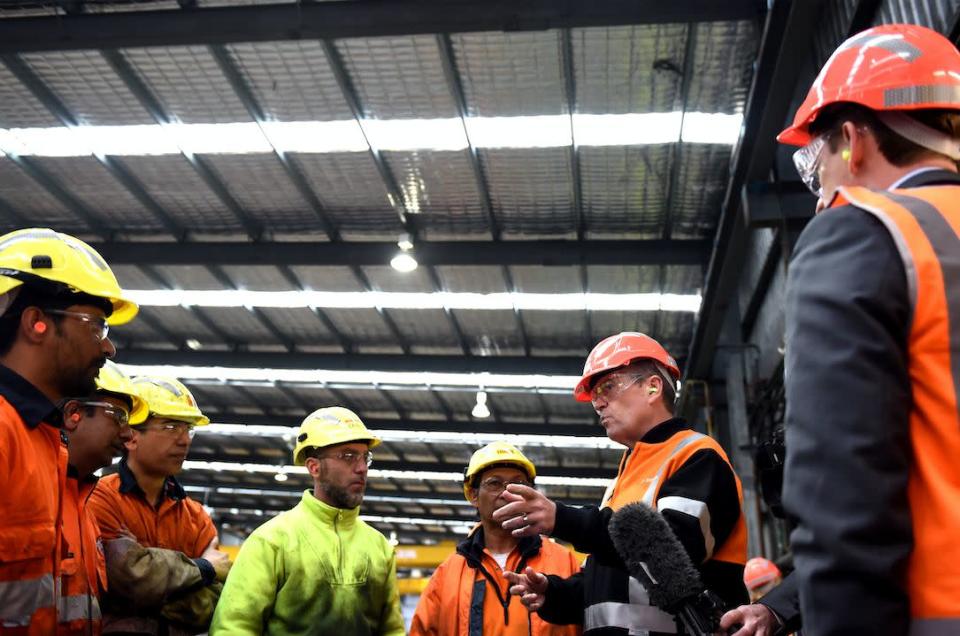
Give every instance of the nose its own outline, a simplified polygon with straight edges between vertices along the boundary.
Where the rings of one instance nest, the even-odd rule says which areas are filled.
[[[356,474],[365,475],[368,473],[369,468],[367,465],[365,460],[362,458],[354,462],[354,471]]]
[[[131,440],[133,436],[133,431],[129,425],[125,425],[120,428],[119,435],[120,440],[125,443]]]
[[[112,359],[116,356],[116,350],[115,346],[109,338],[110,337],[105,337],[101,342],[102,351],[107,358]]]

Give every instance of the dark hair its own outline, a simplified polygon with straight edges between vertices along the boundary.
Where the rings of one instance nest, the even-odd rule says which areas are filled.
[[[65,286],[55,283],[39,287],[29,283],[24,283],[11,292],[18,295],[0,318],[0,355],[6,355],[12,348],[16,338],[22,313],[29,307],[62,310],[74,305],[90,305],[101,309],[107,317],[112,313],[113,307],[109,300],[84,293],[73,292]],[[64,317],[58,315],[49,316],[58,329]]]
[[[944,156],[904,138],[881,122],[874,111],[862,105],[846,102],[842,102],[825,107],[809,127],[809,132],[813,137],[829,132],[828,143],[832,152],[836,152],[840,143],[840,129],[845,122],[851,122],[858,126],[869,128],[876,139],[880,152],[888,162],[897,167],[903,167],[925,159]],[[960,110],[927,109],[902,112],[923,124],[953,138],[960,138]]]

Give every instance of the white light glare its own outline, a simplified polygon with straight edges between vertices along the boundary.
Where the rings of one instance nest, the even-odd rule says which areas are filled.
[[[487,393],[482,390],[477,392],[476,397],[476,403],[471,412],[471,414],[474,418],[483,419],[490,416],[490,411],[487,405]]]
[[[183,464],[184,470],[204,470],[218,472],[230,472],[275,474],[280,471],[290,474],[308,474],[307,468],[300,466],[280,466],[269,464],[258,464],[186,460]],[[450,473],[431,471],[410,471],[369,469],[368,474],[371,478],[422,481],[447,481],[462,484],[464,474],[457,472]],[[610,484],[610,479],[551,476],[538,476],[536,480],[538,485],[550,485],[572,487],[588,487],[605,488]]]
[[[462,151],[468,145],[460,119],[418,119],[362,120],[362,129],[356,120],[264,122],[233,122],[210,124],[185,124],[24,128],[0,129],[0,149],[9,154],[43,156],[88,156],[92,154],[128,156],[191,154],[235,154],[268,153],[275,149],[281,152],[317,153],[366,152],[369,148],[364,132],[377,149],[389,151]],[[550,148],[569,147],[572,143],[571,124],[578,146],[622,146],[672,143],[681,138],[686,143],[712,143],[732,145],[738,138],[742,121],[742,114],[694,113],[666,112],[662,113],[589,114],[500,117],[469,117],[465,121],[473,146],[484,148]]]
[[[648,293],[623,294],[579,293],[493,293],[489,294],[452,292],[342,292],[312,290],[302,291],[218,290],[127,290],[128,296],[142,306],[305,308],[366,309],[440,309],[510,311],[514,309],[546,311],[671,311],[695,313],[699,311],[702,297],[698,294],[670,294]]]
[[[542,435],[530,434],[524,435],[492,434],[465,432],[454,432],[403,430],[376,430],[377,437],[387,443],[396,442],[413,442],[439,444],[462,444],[479,447],[495,441],[505,441],[521,448],[534,447],[572,448],[581,449],[609,449],[624,450],[622,446],[603,436],[587,437],[564,435]],[[197,429],[199,436],[223,436],[232,438],[242,436],[284,439],[297,434],[299,429],[292,427],[215,423]],[[597,426],[598,435],[602,430]]]
[[[170,365],[135,365],[119,364],[120,368],[130,376],[155,375],[191,380],[257,382],[270,384],[277,383],[304,383],[320,385],[334,383],[341,386],[350,384],[387,387],[399,385],[412,388],[449,387],[461,387],[474,388],[482,386],[499,389],[521,389],[527,391],[572,391],[580,376],[552,376],[535,374],[529,375],[515,374],[404,372],[327,370],[176,366]]]
[[[390,262],[392,268],[402,273],[408,273],[416,270],[418,266],[418,262],[411,253],[407,252],[401,251],[392,258]]]

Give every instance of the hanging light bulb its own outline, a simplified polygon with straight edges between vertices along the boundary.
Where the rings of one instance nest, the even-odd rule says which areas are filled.
[[[283,482],[287,481],[288,477],[286,473],[282,471],[278,471],[274,476],[274,479],[279,482]]]
[[[397,243],[400,250],[390,261],[391,266],[397,271],[405,273],[413,271],[418,268],[418,263],[413,253],[413,246],[412,238],[409,234],[405,233],[399,236],[398,243]]]
[[[476,403],[471,412],[471,415],[475,418],[482,419],[490,416],[490,411],[487,405],[487,394],[484,390],[477,391],[476,399]]]

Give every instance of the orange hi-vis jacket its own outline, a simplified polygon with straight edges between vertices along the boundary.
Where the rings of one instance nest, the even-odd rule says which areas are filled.
[[[675,496],[661,498],[659,494],[662,486],[700,450],[709,449],[715,452],[729,465],[729,460],[723,449],[713,438],[691,430],[687,430],[676,434],[667,444],[637,445],[631,453],[625,453],[615,481],[604,496],[603,506],[616,510],[630,503],[641,502],[660,510],[675,510],[701,519],[707,559],[743,565],[746,561],[748,535],[744,516],[741,514],[728,538],[717,546],[709,527],[710,514],[704,502]],[[735,480],[739,498],[742,506],[742,486],[738,476]]]
[[[26,380],[6,367],[0,366],[0,481],[4,486],[4,494],[0,501],[0,635],[51,635],[57,631],[59,596],[56,584],[60,566],[62,495],[66,478],[68,458],[65,439],[58,427],[61,416],[50,401]]]
[[[58,635],[97,635],[101,633],[102,618],[99,600],[101,592],[106,590],[107,584],[105,559],[97,521],[87,504],[97,481],[95,477],[78,478],[73,468],[69,466],[64,500],[62,556],[60,578],[61,597]]]
[[[960,186],[928,186],[879,193],[861,188],[841,188],[834,205],[850,204],[875,216],[891,234],[904,265],[912,311],[907,343],[908,362],[913,401],[909,419],[911,454],[907,492],[913,535],[913,548],[908,560],[904,583],[910,601],[911,633],[935,636],[960,633],[960,445],[960,268]]]
[[[499,565],[484,545],[482,527],[478,527],[470,536],[458,545],[456,553],[451,555],[437,568],[421,598],[412,621],[410,636],[578,636],[581,632],[579,625],[553,625],[527,610],[517,597],[509,595],[509,585]],[[567,577],[580,570],[575,554],[570,550],[548,539],[535,537],[523,539],[508,555],[505,566],[509,571],[522,571],[527,565],[539,572]]]
[[[126,531],[132,534],[138,543],[145,548],[161,548],[182,553],[193,560],[201,557],[205,549],[217,535],[213,522],[201,504],[189,498],[175,478],[168,476],[159,506],[149,503],[123,459],[118,466],[118,473],[101,478],[91,496],[88,504],[96,516],[104,541],[115,539]],[[119,632],[156,633],[169,628],[159,609],[149,613],[126,607],[118,607],[116,603],[109,603],[104,609],[104,633]]]

